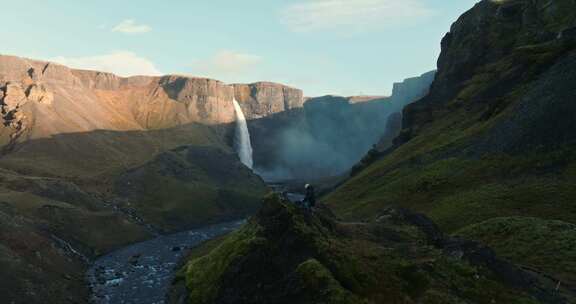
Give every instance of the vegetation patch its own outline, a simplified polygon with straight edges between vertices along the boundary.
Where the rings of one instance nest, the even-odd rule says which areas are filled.
[[[490,246],[501,256],[544,273],[552,274],[559,280],[574,287],[576,283],[576,225],[556,220],[547,220],[530,217],[499,217],[469,226],[457,232],[457,235],[480,241]]]
[[[273,196],[267,198],[260,212],[238,231],[217,242],[195,252],[183,271],[191,303],[433,303],[540,303],[523,290],[512,288],[501,281],[493,272],[482,266],[474,266],[465,260],[453,257],[429,244],[420,229],[404,219],[391,217],[385,217],[371,223],[348,223],[338,221],[323,209],[310,213]]]

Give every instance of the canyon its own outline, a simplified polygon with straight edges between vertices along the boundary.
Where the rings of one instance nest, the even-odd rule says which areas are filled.
[[[217,80],[177,75],[120,77],[109,73],[74,69],[58,64],[11,56],[0,56],[0,293],[8,303],[87,303],[92,295],[106,304],[106,286],[126,278],[134,280],[122,286],[144,285],[154,301],[165,298],[155,289],[171,289],[166,302],[186,303],[573,303],[576,298],[576,204],[576,38],[576,2],[572,0],[482,0],[456,20],[442,41],[437,70],[394,84],[391,96],[306,96],[302,90],[278,83],[227,84]],[[313,183],[319,197],[315,209],[301,207],[299,191],[304,183]],[[141,273],[151,276],[152,282],[142,281]],[[143,299],[132,290],[133,301]],[[215,237],[238,227],[234,233]],[[155,262],[167,263],[160,270]],[[93,288],[86,283],[86,270]]]
[[[576,299],[576,191],[576,41],[573,34],[576,27],[576,2],[572,0],[482,0],[457,19],[442,40],[437,72],[427,93],[385,121],[394,132],[385,136],[354,167],[350,175],[325,192],[313,213],[292,203],[281,195],[268,196],[259,212],[237,231],[220,240],[192,251],[187,264],[183,266],[175,282],[184,287],[171,298],[197,303],[575,303]]]
[[[384,133],[386,117],[412,100],[406,97],[395,101],[382,97],[337,97],[305,98],[301,90],[276,83],[226,84],[216,80],[175,75],[120,77],[109,73],[73,69],[53,63],[2,55],[0,59],[0,104],[2,111],[0,131],[0,214],[2,218],[0,234],[1,294],[32,303],[42,297],[54,302],[69,301],[82,302],[88,299],[83,274],[87,263],[96,257],[137,241],[144,241],[160,234],[172,233],[245,217],[255,212],[266,189],[263,178],[284,179],[307,179],[344,174]],[[423,79],[416,95],[424,95],[431,80]],[[309,139],[308,144],[292,142],[291,133]],[[253,160],[246,160],[246,145],[253,146]],[[340,159],[338,164],[322,160],[333,154]],[[318,173],[310,174],[310,164],[315,162]],[[332,131],[344,125],[342,137]]]

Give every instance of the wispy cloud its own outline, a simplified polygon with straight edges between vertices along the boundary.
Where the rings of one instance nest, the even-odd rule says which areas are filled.
[[[261,57],[256,55],[227,50],[219,51],[211,57],[203,60],[198,60],[192,63],[193,74],[208,77],[219,78],[223,78],[225,79],[230,76],[237,76],[253,69],[259,63],[263,60]]]
[[[281,12],[281,21],[292,31],[299,32],[322,31],[334,30],[350,32],[351,31],[360,31],[379,30],[402,24],[408,24],[433,15],[434,12],[425,5],[422,0],[311,0],[298,2],[287,7]]]
[[[127,19],[122,21],[111,30],[114,32],[118,32],[128,34],[138,34],[150,32],[152,29],[151,27],[145,24],[141,24],[137,23],[134,19]]]
[[[145,75],[161,75],[161,73],[151,61],[132,52],[126,51],[117,51],[107,54],[82,57],[65,57],[61,56],[49,59],[47,60],[55,62],[74,68],[81,69],[94,70],[113,73],[122,76]]]

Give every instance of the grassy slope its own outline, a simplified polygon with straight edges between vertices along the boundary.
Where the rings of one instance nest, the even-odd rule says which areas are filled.
[[[192,125],[168,130],[156,130],[145,132],[123,132],[99,131],[83,134],[63,134],[50,138],[31,141],[0,160],[0,216],[3,208],[9,211],[6,221],[0,224],[0,279],[0,293],[5,301],[65,303],[69,301],[82,303],[88,298],[83,277],[85,266],[76,256],[61,251],[51,235],[67,241],[76,249],[91,257],[102,254],[126,244],[151,237],[146,230],[105,205],[102,199],[118,202],[112,188],[119,175],[131,168],[147,165],[159,152],[185,144],[209,147],[221,151],[230,151],[224,141],[225,129]],[[124,205],[154,224],[167,230],[183,229],[189,226],[205,224],[232,216],[239,216],[238,210],[243,211],[255,209],[260,197],[254,197],[264,192],[264,185],[245,181],[239,184],[245,187],[246,196],[228,194],[217,180],[204,179],[205,173],[200,169],[194,172],[203,182],[194,184],[155,174],[150,179],[141,199]],[[246,203],[246,207],[230,204],[225,208],[215,208],[225,200],[238,199],[239,204]],[[245,180],[254,181],[254,175],[249,175]],[[173,221],[175,225],[165,225]]]
[[[116,186],[116,191],[127,198],[135,209],[149,221],[167,230],[175,230],[217,222],[248,215],[256,210],[262,197],[267,192],[266,187],[262,180],[256,176],[239,162],[235,154],[210,147],[186,147],[161,154],[151,162],[139,168],[130,171],[120,178]]]
[[[61,177],[83,181],[87,184],[110,182],[111,178],[128,169],[139,166],[151,160],[159,153],[170,150],[183,145],[191,145],[217,147],[227,151],[229,148],[224,139],[228,128],[224,126],[216,126],[212,127],[199,124],[190,124],[167,129],[163,129],[143,131],[113,131],[101,130],[85,133],[78,133],[60,134],[47,138],[32,140],[21,145],[13,152],[0,158],[0,165],[4,168],[31,175]]]
[[[214,149],[214,153],[232,153],[226,138],[230,129],[226,126],[206,126],[198,124],[190,124],[169,129],[142,131],[96,131],[88,133],[61,134],[51,138],[34,140],[24,144],[12,153],[0,158],[0,166],[27,176],[39,176],[57,179],[74,183],[84,190],[96,193],[110,200],[116,200],[116,196],[118,179],[125,173],[154,163],[158,155],[184,145]],[[237,185],[223,185],[219,179],[208,177],[206,171],[211,169],[202,168],[203,159],[187,159],[185,164],[195,178],[186,180],[177,179],[152,169],[146,172],[145,186],[140,189],[141,193],[137,198],[126,203],[124,207],[134,210],[136,214],[142,215],[154,225],[171,230],[214,222],[222,218],[217,216],[236,210],[245,211],[254,209],[260,197],[265,191],[263,183],[255,181],[255,176],[247,173],[236,181]],[[225,165],[229,171],[238,171],[237,161],[228,161]],[[66,200],[68,204],[77,205],[76,200]],[[175,225],[166,225],[173,220]]]
[[[376,224],[343,223],[337,222],[319,213],[313,216],[304,213],[292,204],[279,202],[269,197],[259,215],[238,231],[218,242],[209,245],[211,250],[200,250],[193,255],[181,274],[187,282],[190,303],[250,303],[256,299],[261,302],[290,303],[458,303],[466,302],[481,303],[536,303],[530,296],[504,286],[497,281],[490,272],[457,259],[446,257],[442,252],[424,244],[423,235],[413,226],[397,222]]]
[[[474,153],[479,139],[499,135],[494,129],[514,117],[515,107],[528,92],[535,81],[561,58],[574,55],[574,45],[567,46],[553,42],[516,48],[511,54],[493,63],[476,68],[474,76],[462,86],[454,99],[446,102],[444,107],[431,114],[435,118],[419,131],[418,135],[389,154],[375,162],[323,199],[327,203],[345,218],[355,220],[376,217],[385,206],[402,206],[425,212],[447,232],[455,232],[468,226],[484,222],[489,226],[491,219],[499,217],[535,217],[542,221],[551,220],[561,220],[568,223],[576,223],[576,146],[568,143],[550,144],[511,153],[494,152]],[[540,244],[538,230],[529,228],[530,224],[542,225],[539,221],[527,223],[522,234],[510,234],[507,242],[499,242],[496,230],[476,225],[477,234],[470,233],[477,238],[495,246],[496,252],[519,263],[527,262],[522,256],[533,255],[536,262],[528,264],[559,278],[567,278],[574,284],[572,266],[562,269],[556,266],[554,260],[546,257],[547,251],[533,251]],[[555,135],[543,125],[531,125],[542,133],[534,133],[528,136]],[[552,242],[562,243],[567,240],[564,236],[549,233]],[[558,256],[565,258],[571,255],[571,250],[560,246]],[[522,240],[526,245],[511,249],[510,245]],[[569,121],[570,113],[561,113],[565,116],[558,120]],[[515,143],[520,138],[507,138]],[[499,83],[507,83],[504,90]],[[517,228],[516,223],[512,222],[508,224]]]
[[[487,133],[497,122],[508,120],[513,104],[518,101],[524,92],[524,86],[512,87],[500,103],[508,105],[507,109],[487,120],[481,118],[485,109],[456,107],[441,118],[428,125],[420,134],[381,159],[375,162],[323,200],[332,205],[338,213],[350,218],[363,218],[369,215],[375,215],[382,207],[393,204],[406,206],[427,212],[444,227],[451,231],[490,217],[495,213],[534,215],[542,215],[576,221],[576,212],[571,203],[576,198],[574,188],[574,169],[576,165],[576,151],[573,146],[566,146],[552,151],[535,150],[520,154],[488,153],[480,157],[466,157],[465,152],[475,139]],[[559,51],[514,54],[482,70],[489,74],[503,74],[514,66],[513,62],[532,64],[538,66],[548,66],[563,53]],[[474,79],[469,81],[452,103],[466,103],[468,94],[480,94],[502,79],[477,76],[484,82]],[[492,208],[485,206],[495,199],[500,200]],[[458,212],[469,210],[468,216],[458,217]],[[545,200],[562,208],[548,208]],[[530,202],[542,202],[545,204],[534,204]]]
[[[488,220],[484,222],[469,226],[457,232],[460,236],[484,242],[503,255],[520,262],[524,265],[536,269],[540,269],[547,273],[554,273],[562,282],[574,285],[576,281],[576,225],[556,220],[544,220],[539,218],[521,217],[502,217]]]

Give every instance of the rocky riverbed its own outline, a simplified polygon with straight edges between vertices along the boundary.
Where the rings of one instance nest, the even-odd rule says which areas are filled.
[[[244,221],[236,221],[207,227],[195,230],[162,236],[146,241],[128,246],[97,259],[87,273],[87,278],[92,290],[92,302],[96,304],[126,304],[130,303],[147,304],[156,304],[165,303],[165,297],[175,272],[175,267],[188,249],[198,245],[205,241],[234,230],[244,223]]]

